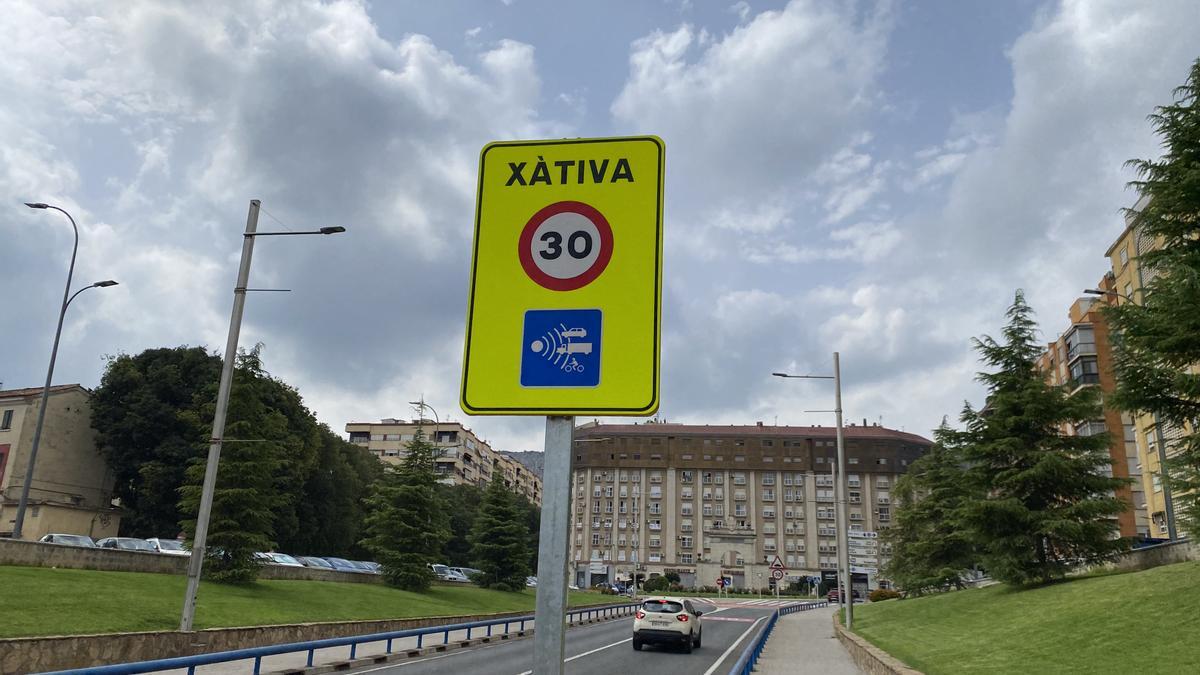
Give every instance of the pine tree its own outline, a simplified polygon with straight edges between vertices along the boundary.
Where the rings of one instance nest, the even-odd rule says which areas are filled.
[[[516,497],[504,484],[500,477],[495,477],[486,490],[473,527],[471,537],[473,564],[483,572],[476,577],[476,582],[483,587],[511,591],[522,591],[525,586],[525,579],[530,573],[529,531]]]
[[[274,549],[273,527],[276,507],[281,499],[275,479],[286,446],[276,440],[287,437],[287,420],[283,414],[264,405],[261,390],[265,379],[257,350],[239,355],[230,397],[221,455],[213,497],[206,543],[205,575],[212,580],[227,583],[249,583],[257,577],[259,565],[253,554]],[[198,457],[187,467],[185,484],[181,488],[180,512],[184,514],[198,514],[207,457]],[[190,517],[181,523],[188,541],[194,540],[196,520]]]
[[[1127,507],[1112,492],[1127,481],[1106,475],[1108,434],[1085,436],[1064,434],[1060,429],[1098,418],[1101,413],[1097,388],[1087,387],[1069,395],[1067,388],[1047,384],[1035,361],[1042,349],[1035,338],[1036,324],[1020,290],[1009,310],[1002,343],[988,337],[973,341],[983,363],[997,370],[977,375],[987,390],[987,404],[979,412],[966,405],[961,417],[966,429],[957,435],[968,467],[967,478],[982,496],[968,501],[961,510],[962,521],[970,533],[988,571],[997,579],[1015,583],[1046,582],[1065,574],[1071,562],[1095,560],[1127,545],[1117,537],[1115,516]]]
[[[1160,424],[1183,431],[1183,438],[1173,442],[1168,482],[1185,529],[1200,533],[1200,58],[1193,65],[1186,83],[1175,91],[1173,104],[1158,107],[1150,119],[1166,150],[1160,160],[1130,160],[1140,179],[1130,183],[1149,201],[1141,210],[1128,210],[1134,232],[1159,244],[1154,250],[1140,252],[1139,259],[1147,281],[1136,303],[1123,303],[1107,310],[1116,343],[1115,368],[1118,384],[1114,402],[1124,410],[1156,413]]]
[[[953,585],[960,588],[963,572],[975,564],[976,556],[969,534],[961,521],[961,510],[971,499],[979,497],[967,481],[958,434],[944,422],[934,433],[935,444],[919,459],[911,464],[906,474],[897,481],[893,491],[898,503],[894,525],[884,532],[883,539],[892,546],[892,557],[886,572],[888,578],[910,593],[918,595],[925,591]]]
[[[435,467],[436,448],[426,440],[419,428],[408,444],[405,457],[399,467],[388,469],[368,501],[368,515],[365,522],[366,538],[360,543],[376,556],[376,561],[382,565],[384,578],[391,585],[407,590],[422,592],[428,590],[434,578],[430,565],[437,562],[450,533],[444,503],[438,488]]]

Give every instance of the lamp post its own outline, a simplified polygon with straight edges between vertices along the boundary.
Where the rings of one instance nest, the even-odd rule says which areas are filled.
[[[1150,411],[1155,430],[1157,455],[1161,477],[1160,482],[1163,494],[1164,504],[1164,513],[1168,530],[1169,541],[1175,541],[1178,537],[1172,491],[1169,485],[1169,471],[1164,436],[1157,411]],[[1085,289],[1083,293],[1090,295],[1119,297],[1132,304],[1139,304],[1131,297],[1113,290],[1095,289]],[[1141,281],[1140,264],[1138,268],[1139,284]]]
[[[192,630],[196,602],[214,493],[225,424],[246,294],[247,286],[255,238],[263,236],[324,235],[346,232],[342,226],[331,226],[309,231],[269,232],[260,233],[256,231],[261,201],[254,199],[250,203],[246,227],[243,236],[243,246],[235,288],[233,306],[217,399],[196,527],[189,564],[187,586],[179,630],[186,632]]]
[[[38,415],[23,484],[15,518],[12,534],[12,539],[21,539],[31,484],[33,480],[37,454],[40,444],[49,397],[52,378],[65,315],[70,302],[82,292],[91,288],[103,288],[117,285],[116,281],[108,280],[96,282],[77,290],[73,295],[70,292],[78,246],[78,228],[72,216],[62,208],[44,203],[25,203],[30,209],[52,209],[63,213],[71,223],[74,231],[74,242],[63,299],[60,309],[52,350],[45,383],[42,392]]]
[[[423,418],[423,410],[427,408],[433,412],[435,419],[434,442],[436,446],[437,440],[437,436],[440,425],[440,418],[436,410],[430,405],[426,403],[423,398],[417,401],[410,401],[409,404],[418,407]]]
[[[772,374],[777,377],[803,379],[830,379],[834,381],[835,391],[835,405],[837,453],[835,488],[835,519],[837,534],[839,577],[844,580],[839,584],[843,590],[839,594],[839,601],[845,609],[846,626],[849,631],[853,625],[853,592],[849,566],[846,503],[847,485],[844,438],[842,414],[842,404],[840,370],[840,357],[838,352],[833,352],[833,376],[795,375],[778,372]]]

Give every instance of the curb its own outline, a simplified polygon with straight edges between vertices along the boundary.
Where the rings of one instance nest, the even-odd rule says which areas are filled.
[[[839,613],[835,612],[832,616],[833,626],[837,637],[858,667],[866,673],[873,675],[924,675],[921,671],[909,667],[894,657],[870,643],[863,638],[846,630],[839,620]]]

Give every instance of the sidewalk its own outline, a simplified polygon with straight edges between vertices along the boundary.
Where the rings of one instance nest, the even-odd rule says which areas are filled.
[[[768,675],[794,675],[798,673],[819,673],[823,675],[861,675],[862,671],[858,668],[834,634],[831,609],[817,609],[790,614],[779,618],[756,666],[756,672]]]

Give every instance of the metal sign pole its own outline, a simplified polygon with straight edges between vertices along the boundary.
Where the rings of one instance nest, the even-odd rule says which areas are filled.
[[[837,458],[838,475],[835,490],[837,503],[836,516],[840,572],[844,574],[844,593],[841,597],[845,608],[845,622],[847,630],[851,630],[853,626],[853,586],[848,553],[847,472],[845,458],[844,433],[842,415],[842,397],[840,371],[840,357],[838,352],[833,352],[833,361],[835,385]]]
[[[540,523],[534,646],[534,662],[533,673],[537,675],[562,675],[564,667],[567,597],[567,565],[569,534],[572,444],[574,427],[574,416],[547,416],[546,421],[543,484],[543,505]]]

